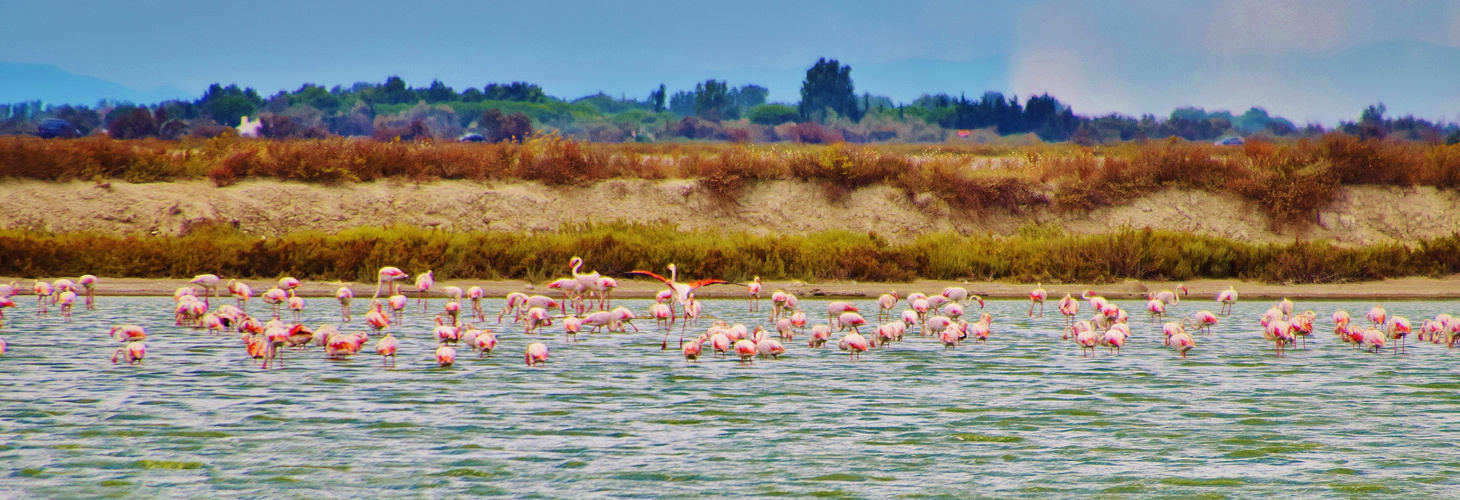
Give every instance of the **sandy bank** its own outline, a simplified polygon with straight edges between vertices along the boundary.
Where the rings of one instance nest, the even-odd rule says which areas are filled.
[[[566,223],[622,221],[671,223],[685,229],[728,229],[763,234],[799,234],[836,229],[872,231],[898,239],[934,231],[1010,234],[1032,223],[1056,223],[1072,233],[1102,233],[1125,226],[1183,231],[1255,242],[1290,242],[1298,233],[1308,239],[1327,239],[1346,244],[1409,242],[1449,235],[1460,230],[1460,196],[1433,188],[1342,187],[1337,200],[1297,231],[1280,234],[1269,230],[1269,221],[1254,205],[1235,197],[1204,192],[1169,190],[1093,212],[1064,213],[1043,207],[1018,215],[999,212],[980,215],[959,213],[931,194],[909,195],[889,186],[876,186],[857,190],[838,200],[829,199],[819,185],[793,181],[769,181],[751,185],[734,207],[717,204],[698,191],[693,180],[609,180],[588,187],[556,188],[537,184],[446,181],[419,184],[382,182],[333,186],[254,180],[219,189],[207,180],[136,184],[115,181],[101,186],[88,182],[54,183],[20,180],[0,181],[0,227],[64,232],[86,230],[115,234],[180,234],[193,224],[208,220],[232,223],[252,234],[277,235],[302,229],[333,231],[354,227],[395,224],[463,231],[554,231]]]
[[[1404,278],[1364,283],[1342,284],[1282,285],[1223,280],[1202,280],[1185,282],[1191,293],[1185,300],[1196,302],[1211,302],[1217,292],[1234,285],[1243,300],[1289,299],[1460,299],[1460,274],[1441,279],[1421,278]],[[911,292],[936,293],[949,286],[961,286],[975,294],[990,298],[1025,300],[1033,284],[994,282],[953,282],[924,280],[910,283],[867,283],[845,282],[812,283],[794,282],[765,282],[764,299],[776,290],[785,290],[804,298],[825,297],[874,298],[895,289],[904,297]],[[1123,283],[1090,285],[1076,284],[1044,285],[1050,296],[1049,307],[1066,293],[1076,296],[1088,289],[1110,298],[1127,299],[1144,298],[1145,292],[1174,289],[1176,283],[1127,281]],[[98,287],[98,295],[171,296],[177,288],[189,285],[186,279],[164,280],[102,277]],[[556,297],[558,293],[520,281],[463,281],[439,281],[431,297],[442,298],[440,288],[446,286],[481,286],[490,297],[501,297],[512,292],[541,293]],[[331,298],[339,287],[350,286],[359,301],[367,301],[376,287],[373,283],[307,282],[299,289],[300,295]],[[658,282],[620,280],[620,287],[614,291],[614,298],[650,298],[664,286]],[[733,285],[716,285],[701,289],[696,295],[703,298],[746,298],[745,288]],[[13,278],[0,278],[0,282],[16,281],[21,294],[29,295],[32,281]],[[248,280],[256,295],[274,285],[272,281]],[[16,301],[24,305],[23,298],[18,296]]]

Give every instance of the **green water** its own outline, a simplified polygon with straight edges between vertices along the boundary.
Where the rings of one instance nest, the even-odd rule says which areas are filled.
[[[73,322],[33,315],[33,302],[9,311],[0,334],[12,348],[0,361],[0,497],[445,497],[475,495],[562,497],[609,496],[1055,497],[1122,496],[1231,497],[1460,497],[1460,373],[1456,350],[1415,342],[1408,355],[1360,353],[1323,332],[1284,359],[1276,358],[1257,332],[1256,317],[1268,304],[1243,303],[1184,360],[1160,344],[1157,327],[1139,319],[1124,354],[1081,357],[1079,348],[1059,338],[1060,318],[1024,319],[1025,301],[990,301],[995,321],[990,343],[947,350],[929,338],[915,337],[852,362],[837,349],[809,349],[800,335],[780,360],[683,362],[673,335],[665,352],[651,320],[638,320],[642,334],[584,335],[581,342],[566,344],[557,325],[528,340],[517,326],[502,325],[498,356],[480,359],[465,353],[454,368],[436,368],[428,315],[416,313],[393,331],[403,340],[398,368],[385,369],[369,348],[354,360],[328,361],[319,349],[285,353],[285,369],[262,371],[247,358],[237,335],[215,336],[172,326],[170,298],[102,298],[100,311],[78,311]],[[149,356],[141,366],[112,365],[108,326],[136,321],[149,327]],[[1389,311],[1414,319],[1460,309],[1455,302],[1392,302]],[[764,321],[741,301],[709,301],[707,313],[735,322]],[[520,354],[531,339],[545,341],[552,350],[548,366],[527,369]],[[307,324],[331,321],[339,309],[332,300],[310,300]],[[1336,307],[1361,315],[1372,303],[1300,302],[1325,317]],[[1188,314],[1208,304],[1187,301],[1175,310]],[[806,300],[813,322],[826,303]],[[645,315],[648,301],[622,301]]]

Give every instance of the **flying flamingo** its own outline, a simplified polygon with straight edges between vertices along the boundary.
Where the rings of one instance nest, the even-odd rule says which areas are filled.
[[[426,312],[427,308],[426,299],[427,301],[427,292],[433,287],[435,283],[433,271],[430,270],[417,276],[415,283],[416,290],[418,293],[418,303],[421,307],[421,312]]]
[[[529,367],[540,364],[546,364],[549,354],[547,346],[542,343],[534,342],[527,347],[525,355],[525,359],[526,363]]]
[[[348,287],[340,287],[336,292],[335,296],[341,305],[341,317],[343,322],[351,322],[350,304],[354,296],[353,291]]]
[[[1030,292],[1030,298],[1031,302],[1028,314],[1029,318],[1034,316],[1034,307],[1037,303],[1039,307],[1039,316],[1043,318],[1044,310],[1044,303],[1048,296],[1048,294],[1046,290],[1042,288],[1042,283],[1037,283],[1036,288]]]
[[[375,346],[376,353],[382,357],[382,366],[386,366],[386,359],[389,358],[390,364],[393,365],[395,361],[399,346],[399,342],[391,333],[388,333],[377,342]]]
[[[749,312],[755,312],[759,311],[759,304],[763,287],[759,276],[755,276],[752,282],[747,285],[747,292],[751,299],[751,303],[749,307]]]
[[[79,277],[77,284],[83,287],[85,291],[85,297],[86,309],[91,310],[95,310],[95,287],[98,282],[98,278],[94,275],[86,274]]]
[[[1238,299],[1238,293],[1233,286],[1229,285],[1229,289],[1224,291],[1219,292],[1216,296],[1216,301],[1223,304],[1219,314],[1226,315],[1230,315],[1234,306]]]
[[[677,283],[677,266],[671,263],[666,267],[670,272],[671,276],[667,278],[647,270],[637,270],[631,271],[627,274],[643,275],[654,278],[666,284],[672,292],[672,298],[682,306],[690,301],[694,291],[701,287],[716,284],[730,284],[726,281],[718,279],[705,279],[687,283]]]
[[[376,299],[380,298],[382,290],[386,283],[390,283],[390,289],[386,290],[387,296],[397,294],[398,281],[406,279],[410,276],[397,267],[389,266],[379,268],[378,273],[377,288],[372,299]]]

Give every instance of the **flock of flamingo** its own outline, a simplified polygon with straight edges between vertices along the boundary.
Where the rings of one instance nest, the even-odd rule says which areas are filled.
[[[306,301],[295,292],[303,283],[288,276],[258,297],[271,307],[272,318],[264,322],[246,311],[255,292],[246,283],[203,273],[175,291],[174,324],[218,333],[238,333],[249,357],[265,369],[283,366],[283,352],[319,346],[330,359],[344,359],[360,353],[371,338],[383,365],[394,366],[401,343],[390,328],[402,328],[410,300],[401,284],[411,277],[397,267],[380,268],[376,288],[363,321],[370,330],[342,331],[341,326],[352,322],[353,289],[341,286],[335,295],[340,304],[340,322],[309,328],[300,321]],[[639,269],[626,274],[653,278],[666,284],[646,313],[664,334],[660,350],[666,350],[675,322],[680,326],[679,350],[687,362],[698,361],[708,348],[712,357],[737,357],[741,363],[782,356],[797,335],[807,335],[809,319],[795,295],[781,290],[769,294],[768,328],[715,320],[701,332],[697,326],[705,310],[694,294],[699,288],[714,285],[744,286],[750,312],[760,312],[763,287],[758,277],[745,285],[716,279],[680,282],[676,265],[668,265],[669,277]],[[949,350],[966,342],[987,343],[995,319],[984,311],[984,299],[954,285],[934,295],[913,293],[904,298],[894,291],[877,297],[877,324],[870,324],[853,303],[838,301],[827,304],[826,322],[809,326],[808,348],[822,348],[837,334],[837,346],[853,360],[870,350],[903,341],[908,333],[932,338]],[[568,264],[571,275],[546,285],[561,297],[513,292],[496,318],[499,327],[509,317],[529,338],[560,321],[565,343],[576,341],[579,333],[626,332],[639,317],[627,307],[612,307],[612,292],[618,281],[595,272],[582,273],[583,259],[574,256]],[[483,288],[446,286],[439,289],[448,301],[434,319],[435,361],[441,368],[453,366],[460,346],[487,358],[498,348],[498,332],[481,324],[489,319],[482,306]],[[1132,336],[1129,311],[1088,290],[1077,299],[1067,293],[1056,305],[1064,319],[1063,338],[1079,346],[1083,356],[1094,356],[1101,347],[1117,355]],[[1146,307],[1151,323],[1160,322],[1165,345],[1184,358],[1197,344],[1195,334],[1206,332],[1231,311],[1239,296],[1233,287],[1216,294],[1220,312],[1201,310],[1175,320],[1167,314],[1190,292],[1181,284],[1173,290],[1148,293]],[[1338,340],[1375,353],[1392,344],[1395,355],[1403,351],[1405,340],[1414,330],[1411,321],[1376,305],[1363,316],[1369,323],[1355,324],[1347,311],[1338,310],[1330,316]],[[1263,335],[1280,358],[1291,348],[1303,348],[1319,316],[1312,310],[1295,313],[1293,302],[1284,299],[1264,312],[1259,321]],[[76,280],[36,281],[31,289],[37,299],[36,315],[46,316],[54,306],[68,322],[78,300],[88,309],[96,309],[96,276],[86,275]],[[113,363],[141,364],[147,354],[145,327],[133,324],[112,326],[107,335],[121,344],[112,354]],[[1441,313],[1420,323],[1418,340],[1453,346],[1460,337],[1460,319]],[[429,270],[414,278],[417,304],[424,313],[436,281]],[[550,350],[545,342],[530,342],[522,352],[528,367],[547,363]],[[1029,317],[1043,317],[1048,293],[1039,284],[1030,292]],[[19,288],[13,283],[0,285],[0,326]],[[1082,302],[1094,311],[1088,319],[1079,318]],[[220,288],[228,290],[235,303],[224,303]],[[288,308],[293,321],[283,321],[280,308]],[[0,337],[0,356],[9,345]],[[699,335],[685,336],[691,326]]]

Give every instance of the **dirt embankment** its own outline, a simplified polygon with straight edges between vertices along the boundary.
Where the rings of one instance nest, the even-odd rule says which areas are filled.
[[[1124,227],[1178,230],[1255,242],[1293,241],[1294,236],[1331,240],[1345,244],[1403,243],[1449,235],[1460,230],[1460,195],[1427,187],[1344,187],[1337,200],[1315,218],[1281,234],[1271,231],[1268,219],[1253,205],[1237,197],[1203,192],[1168,190],[1096,211],[1065,213],[1041,207],[1019,215],[1000,213],[976,215],[957,212],[932,194],[910,196],[887,185],[861,189],[834,201],[816,184],[791,181],[762,182],[748,187],[737,205],[725,205],[708,197],[690,180],[611,180],[587,187],[557,188],[535,184],[446,181],[419,184],[383,182],[330,186],[272,181],[249,181],[221,189],[204,180],[139,184],[55,183],[13,180],[0,183],[0,226],[61,232],[87,230],[116,234],[178,234],[194,223],[210,220],[233,223],[250,234],[275,235],[303,229],[333,231],[354,227],[399,224],[455,230],[541,231],[558,229],[564,223],[623,221],[644,222],[666,221],[687,229],[726,229],[760,233],[798,234],[836,229],[877,232],[898,239],[934,231],[1011,234],[1032,223],[1057,224],[1070,233],[1101,233]]]

